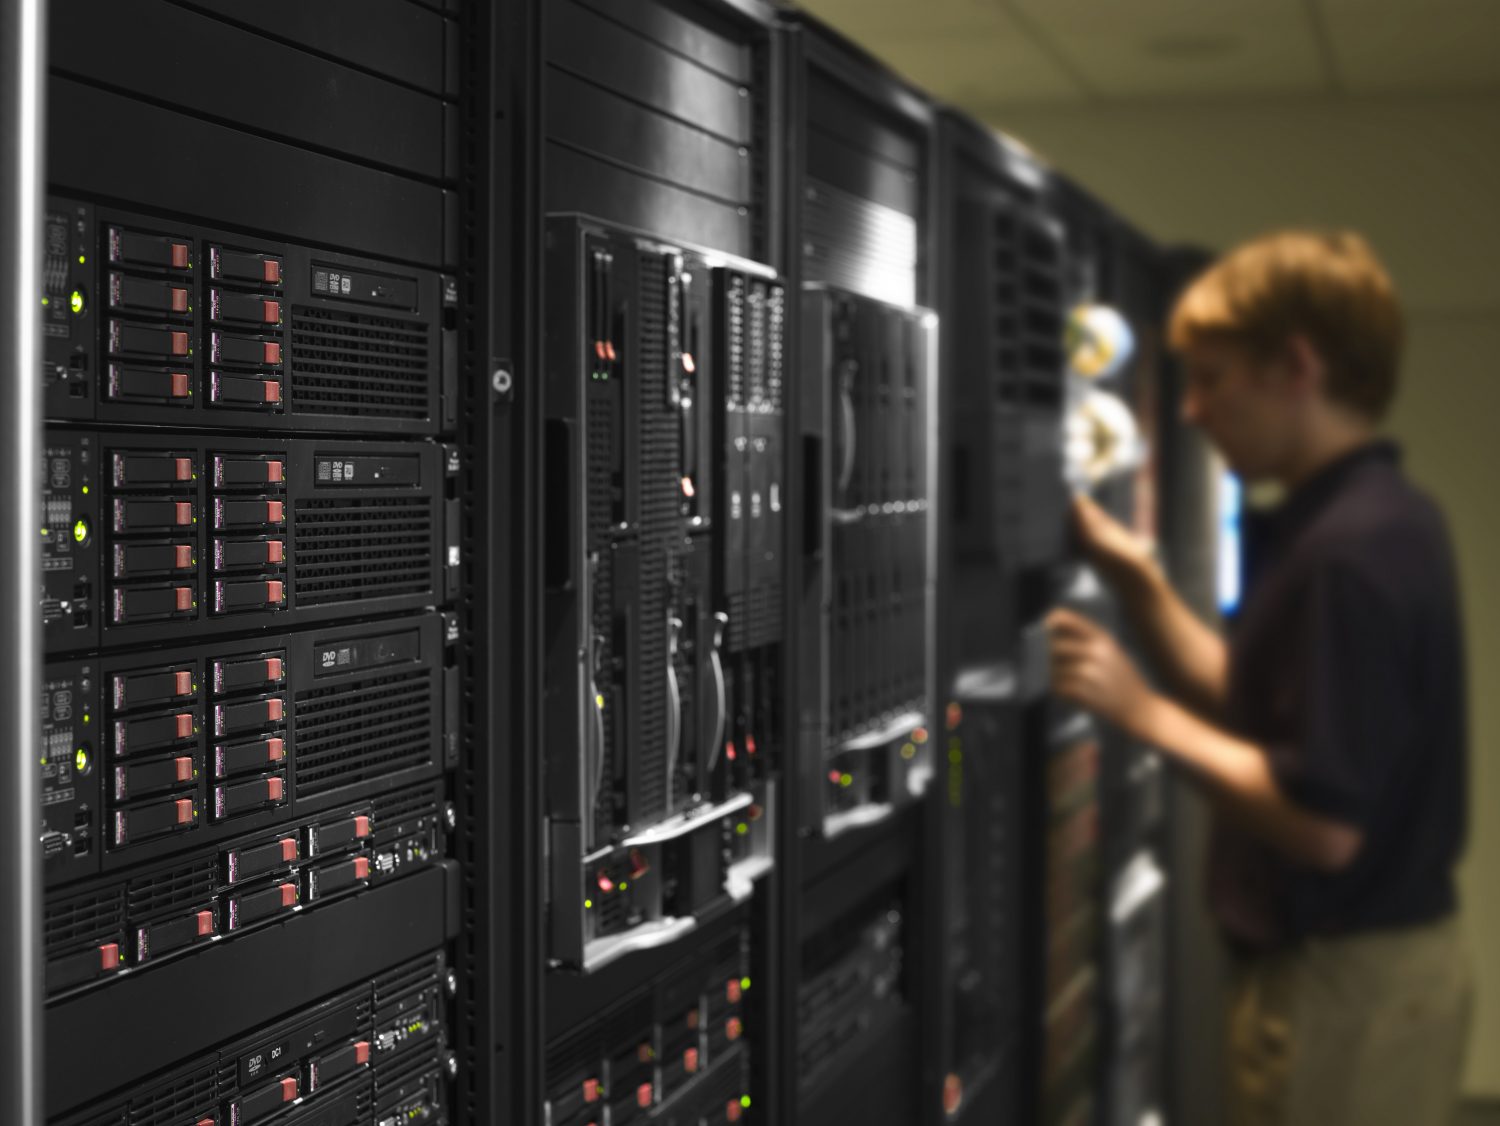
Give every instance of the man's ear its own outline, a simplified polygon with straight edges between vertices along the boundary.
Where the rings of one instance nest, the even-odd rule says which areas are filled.
[[[1328,374],[1327,365],[1322,354],[1311,339],[1306,334],[1298,333],[1288,337],[1282,353],[1282,359],[1291,389],[1299,398],[1326,394]]]

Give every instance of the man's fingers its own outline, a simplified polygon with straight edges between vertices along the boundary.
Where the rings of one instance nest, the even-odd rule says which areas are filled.
[[[1089,638],[1059,637],[1053,639],[1051,646],[1051,659],[1055,662],[1075,662],[1089,659],[1097,656],[1097,641]]]
[[[1086,616],[1064,607],[1058,607],[1051,611],[1044,620],[1044,625],[1049,634],[1055,638],[1061,635],[1094,636],[1102,632],[1099,626]]]

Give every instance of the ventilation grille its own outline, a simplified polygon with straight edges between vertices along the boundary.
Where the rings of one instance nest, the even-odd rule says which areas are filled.
[[[640,591],[641,653],[640,742],[633,768],[639,772],[638,807],[631,815],[644,825],[659,819],[667,813],[666,732],[668,701],[666,695],[668,563],[681,532],[679,420],[667,399],[666,297],[668,284],[668,259],[660,254],[642,253],[639,258],[639,340],[638,355],[642,437],[641,476],[641,542]]]
[[[290,363],[290,399],[294,412],[426,421],[431,415],[430,390],[433,383],[428,327],[425,323],[336,309],[293,306],[291,320]]]
[[[126,1108],[121,1105],[108,1111],[102,1112],[93,1117],[71,1121],[70,1126],[129,1126],[129,1120]]]
[[[381,497],[367,498],[301,500],[294,503],[293,570],[295,603],[301,608],[429,592],[432,588],[434,516],[430,497]]]
[[[54,957],[75,948],[91,945],[101,939],[118,935],[124,929],[124,890],[118,886],[111,889],[74,897],[49,904],[45,913],[45,940],[48,955]]]
[[[766,376],[764,397],[772,410],[779,412],[785,409],[785,296],[783,287],[776,285],[769,288],[766,301]]]
[[[377,833],[383,834],[393,826],[408,824],[421,818],[435,815],[438,802],[438,787],[433,785],[414,787],[407,787],[397,792],[375,798],[372,804],[373,816]]]
[[[731,649],[753,648],[776,643],[782,636],[783,588],[777,583],[764,583],[730,596]]]
[[[429,1094],[428,1106],[436,1106],[437,1100],[435,1088],[438,1068],[438,1062],[431,1052],[418,1054],[400,1071],[395,1063],[388,1063],[382,1068],[374,1069],[373,1100],[382,1112],[389,1112],[394,1106],[403,1104],[425,1090]]]
[[[183,911],[200,906],[212,896],[216,888],[215,862],[212,856],[206,856],[196,863],[168,872],[132,880],[128,887],[128,912],[132,921],[142,921],[154,915]]]
[[[433,760],[433,705],[431,679],[425,670],[311,690],[294,697],[294,730],[298,800],[315,797],[342,787],[377,779],[399,770],[428,766]]]
[[[760,409],[779,411],[784,407],[784,331],[785,319],[784,292],[782,287],[761,282],[753,282],[748,301],[748,316],[742,340],[748,373],[748,388],[745,393],[749,401]]]
[[[726,301],[726,329],[725,352],[727,359],[726,392],[729,408],[742,408],[746,401],[745,300],[746,279],[738,274],[731,274],[728,278]]]
[[[601,536],[607,534],[613,522],[615,473],[618,457],[616,446],[617,412],[615,384],[592,385],[588,401],[587,438],[587,496],[588,530],[592,536]]]
[[[150,1095],[131,1100],[129,1119],[131,1126],[177,1126],[184,1122],[200,1120],[205,1114],[211,1113],[217,1094],[217,1082],[213,1067],[206,1067],[196,1071],[173,1085],[160,1088]]]
[[[443,970],[443,962],[440,954],[434,954],[404,964],[374,979],[373,986],[378,1024],[384,1015],[381,1007],[422,987],[436,984]]]
[[[597,1028],[591,1027],[578,1034],[556,1043],[548,1049],[545,1067],[547,1094],[552,1101],[561,1102],[576,1094],[583,1078],[599,1075],[601,1059]]]
[[[748,316],[746,351],[749,382],[748,395],[751,402],[757,404],[765,402],[768,397],[769,357],[767,323],[767,293],[765,283],[757,282],[751,285],[747,306]]]

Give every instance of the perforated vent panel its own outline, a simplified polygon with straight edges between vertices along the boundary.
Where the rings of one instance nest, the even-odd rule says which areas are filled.
[[[640,771],[639,808],[634,814],[648,823],[667,812],[666,745],[667,698],[666,688],[668,581],[668,555],[680,533],[681,517],[677,470],[680,464],[678,419],[667,401],[666,301],[668,260],[660,254],[642,253],[639,259],[639,339],[638,354],[642,436],[641,477],[641,713],[638,767]]]
[[[587,482],[588,526],[590,534],[599,535],[606,533],[612,521],[614,478],[616,459],[615,438],[617,426],[615,396],[610,388],[603,388],[589,395],[587,427]]]
[[[188,909],[201,905],[212,896],[216,886],[215,862],[213,856],[206,856],[197,862],[172,871],[134,880],[129,884],[128,897],[129,916],[134,923],[156,914]]]
[[[384,1006],[423,986],[435,983],[442,968],[442,960],[437,954],[427,958],[419,959],[387,972],[374,980],[374,999],[378,1022],[384,1012]]]
[[[45,912],[45,941],[48,955],[54,957],[71,949],[88,945],[97,940],[117,933],[124,928],[124,888],[117,887],[107,890],[73,897],[49,903]]]
[[[311,798],[338,788],[383,777],[395,771],[429,765],[433,760],[433,734],[434,702],[429,673],[419,670],[404,674],[381,677],[303,692],[294,697],[295,781],[298,800]]]
[[[198,1120],[206,1110],[210,1110],[217,1095],[217,1083],[214,1069],[205,1066],[172,1086],[155,1090],[151,1095],[133,1100],[129,1112],[130,1126],[177,1126],[181,1123]]]
[[[746,280],[738,274],[731,274],[728,279],[726,301],[727,311],[726,336],[727,376],[725,382],[728,405],[732,408],[742,407],[747,399],[745,346],[746,322],[745,296]]]
[[[435,516],[431,497],[382,497],[370,498],[297,500],[293,509],[293,590],[299,608],[429,592],[432,586]]]
[[[406,787],[395,793],[383,795],[373,799],[372,807],[377,835],[387,832],[391,827],[408,823],[435,812],[439,794],[436,785]]]
[[[1064,265],[1061,232],[1024,211],[1003,206],[995,211],[991,225],[991,307],[993,380],[992,427],[995,456],[991,457],[995,536],[1003,556],[1018,561],[1039,561],[1060,550],[1061,523],[1048,515],[1066,506],[1059,450],[1063,386]]]
[[[430,415],[430,393],[434,377],[427,326],[421,322],[338,309],[293,306],[291,313],[290,354],[290,404],[295,412],[425,421]]]

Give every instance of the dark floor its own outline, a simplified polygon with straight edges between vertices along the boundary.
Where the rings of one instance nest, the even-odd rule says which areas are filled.
[[[1500,1126],[1500,1101],[1487,1101],[1485,1102],[1474,1102],[1467,1105],[1455,1120],[1454,1126]]]

